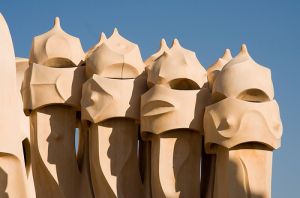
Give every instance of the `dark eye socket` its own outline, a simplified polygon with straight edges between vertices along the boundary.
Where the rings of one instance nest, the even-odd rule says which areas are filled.
[[[43,64],[50,67],[54,67],[65,68],[72,67],[76,66],[72,61],[66,58],[52,58],[50,59],[49,59],[45,62]]]
[[[226,98],[226,96],[222,93],[218,92],[214,92],[212,95],[212,102],[215,103],[216,103]]]
[[[169,84],[171,89],[180,90],[199,90],[200,88],[198,84],[192,80],[184,78],[178,78],[180,79],[175,79],[170,81]]]
[[[241,100],[247,101],[250,102],[258,102],[256,103],[270,101],[270,99],[267,94],[263,91],[259,89],[249,89],[247,90],[246,90],[240,93],[237,98]]]

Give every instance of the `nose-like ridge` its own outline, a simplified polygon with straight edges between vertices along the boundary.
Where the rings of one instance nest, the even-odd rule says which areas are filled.
[[[231,126],[232,126],[229,122],[227,118],[223,118],[223,120],[222,118],[217,128],[218,132],[223,136],[227,138],[229,138],[233,136],[234,136],[235,132],[234,130],[230,130]]]
[[[230,128],[228,121],[226,118],[223,118],[220,123],[217,129],[220,131],[222,131],[226,130]]]

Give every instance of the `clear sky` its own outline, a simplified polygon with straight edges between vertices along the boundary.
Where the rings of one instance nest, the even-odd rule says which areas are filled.
[[[152,0],[120,1],[112,0],[108,1],[84,0],[78,1],[48,0],[26,0],[21,1],[11,0],[0,0],[0,11],[6,19],[10,28],[14,43],[16,55],[20,57],[28,57],[33,36],[46,32],[52,26],[55,15],[60,17],[62,26],[65,31],[80,38],[85,51],[91,47],[98,39],[100,32],[105,32],[109,37],[114,27],[118,27],[120,33],[126,38],[138,44],[142,53],[143,58],[146,58],[157,50],[161,38],[165,38],[169,45],[174,38],[178,38],[183,47],[195,51],[199,60],[206,68],[220,56],[226,48],[231,48],[233,55],[236,55],[242,43],[246,43],[251,56],[259,63],[268,67],[272,70],[272,76],[275,88],[275,96],[280,106],[284,131],[281,148],[274,152],[273,169],[273,198],[294,197],[299,197],[300,171],[300,106],[300,86],[299,79],[300,65],[296,58],[300,56],[300,0],[280,0],[222,1],[190,1],[186,0],[178,1],[158,1]]]

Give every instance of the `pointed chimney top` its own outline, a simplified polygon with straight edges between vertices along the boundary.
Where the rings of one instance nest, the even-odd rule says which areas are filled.
[[[115,27],[113,31],[113,34],[119,34],[118,29]]]
[[[246,44],[242,44],[240,51],[240,53],[247,55],[249,55]]]
[[[60,22],[60,18],[59,17],[55,17],[54,22],[54,27],[61,28]]]
[[[164,49],[167,48],[168,50],[168,47],[164,38],[162,38],[160,44],[160,49]]]
[[[99,43],[103,43],[106,39],[107,41],[106,35],[102,32],[99,37]]]
[[[181,47],[181,46],[177,38],[176,37],[173,41],[172,47],[175,46]]]
[[[222,59],[224,59],[228,61],[232,59],[232,55],[230,49],[227,48],[224,53],[222,57]]]

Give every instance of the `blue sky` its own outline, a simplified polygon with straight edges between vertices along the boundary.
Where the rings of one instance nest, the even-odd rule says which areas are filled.
[[[273,198],[294,197],[299,194],[300,172],[300,155],[298,151],[300,146],[300,108],[297,104],[300,100],[299,88],[300,66],[296,58],[300,56],[300,1],[280,0],[267,1],[263,0],[241,1],[187,1],[157,1],[153,0],[145,1],[98,1],[94,0],[76,1],[51,0],[47,1],[30,0],[22,1],[0,0],[0,11],[6,19],[10,28],[14,43],[16,55],[22,57],[28,57],[33,36],[38,35],[46,31],[52,26],[54,17],[58,15],[61,19],[61,25],[65,31],[80,38],[84,49],[90,48],[98,39],[100,32],[105,32],[109,37],[114,27],[118,27],[119,31],[123,36],[139,45],[144,59],[156,51],[159,45],[160,38],[165,38],[169,45],[174,38],[178,38],[182,45],[186,48],[195,51],[199,60],[206,68],[220,56],[226,48],[231,48],[233,55],[236,55],[242,43],[246,43],[253,58],[259,63],[269,67],[272,71],[272,76],[275,88],[275,96],[280,106],[284,131],[281,148],[274,152],[273,165]]]

